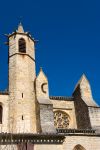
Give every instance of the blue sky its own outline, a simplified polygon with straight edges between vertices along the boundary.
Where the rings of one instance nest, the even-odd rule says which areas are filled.
[[[22,23],[26,31],[30,31],[33,37],[40,41],[36,45],[36,62],[37,66],[36,67],[37,73],[39,72],[39,68],[42,67],[49,80],[49,85],[50,95],[67,96],[71,96],[75,85],[83,73],[85,73],[91,84],[92,89],[94,98],[100,105],[100,2],[95,0],[90,0],[92,1],[87,0],[81,1],[83,0],[46,0],[27,0],[29,1],[23,0],[13,0],[5,1],[5,0],[0,2],[0,62],[0,89],[3,90],[7,87],[8,76],[7,59],[8,50],[4,43],[7,40],[3,34],[10,33],[16,29],[20,20],[21,15],[22,17]]]

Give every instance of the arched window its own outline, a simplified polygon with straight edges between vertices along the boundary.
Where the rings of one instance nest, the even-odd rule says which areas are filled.
[[[1,105],[0,106],[0,124],[2,124],[2,117],[3,109]]]
[[[83,146],[79,145],[76,145],[73,150],[86,150]]]
[[[20,38],[19,41],[19,52],[24,53],[26,53],[26,43],[24,39],[22,38]]]
[[[54,124],[56,128],[61,128],[65,129],[69,128],[70,119],[68,114],[62,111],[55,111],[54,114]]]

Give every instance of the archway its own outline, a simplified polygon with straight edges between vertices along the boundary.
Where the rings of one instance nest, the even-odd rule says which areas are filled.
[[[79,145],[76,145],[73,150],[86,150],[83,146]]]
[[[19,41],[19,52],[24,53],[26,53],[26,43],[24,39],[22,38],[20,38]]]

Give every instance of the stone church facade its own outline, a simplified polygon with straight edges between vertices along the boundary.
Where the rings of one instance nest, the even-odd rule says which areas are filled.
[[[49,91],[48,80],[42,69],[36,77],[35,66],[36,68],[35,57],[35,41],[28,32],[24,32],[23,26],[19,23],[18,30],[17,30],[11,34],[7,35],[8,40],[7,44],[9,51],[8,55],[9,61],[9,86],[8,91],[0,93],[0,149],[13,150],[11,149],[18,150],[65,150],[100,150],[100,108],[93,99],[90,85],[88,80],[84,74],[78,82],[71,97],[55,96],[49,96]]]

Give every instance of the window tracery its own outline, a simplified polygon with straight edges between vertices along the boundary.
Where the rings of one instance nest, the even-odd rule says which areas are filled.
[[[56,128],[63,128],[64,129],[69,128],[69,126],[70,120],[69,115],[64,112],[60,111],[55,111],[54,114],[54,124]]]

